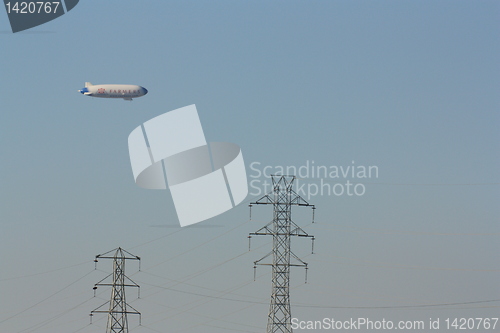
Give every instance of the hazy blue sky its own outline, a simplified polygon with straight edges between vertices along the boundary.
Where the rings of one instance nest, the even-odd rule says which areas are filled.
[[[250,181],[258,174],[249,165],[299,167],[313,162],[317,166],[377,166],[378,177],[348,180],[365,184],[364,196],[316,195],[309,200],[316,205],[316,224],[310,225],[310,210],[296,208],[293,220],[316,237],[315,254],[310,256],[310,243],[304,239],[293,239],[294,252],[310,264],[306,285],[302,268],[292,270],[292,316],[302,320],[366,318],[391,321],[440,319],[443,332],[446,318],[497,317],[500,309],[499,143],[500,107],[500,2],[492,1],[152,1],[82,0],[71,12],[49,23],[12,35],[5,11],[0,10],[0,124],[1,128],[0,253],[0,333],[42,333],[105,332],[106,317],[99,314],[90,326],[88,313],[109,299],[109,289],[99,288],[95,299],[91,287],[111,272],[111,263],[101,259],[95,272],[93,256],[120,246],[143,258],[140,273],[135,262],[127,263],[127,274],[142,287],[140,300],[133,289],[127,294],[128,302],[143,314],[141,327],[135,317],[128,318],[133,332],[264,332],[271,285],[269,267],[259,267],[253,282],[253,262],[271,250],[270,238],[254,236],[249,253],[247,236],[272,218],[269,207],[254,207],[250,222],[247,204],[253,197],[234,209],[191,228],[180,229],[169,191],[144,190],[134,184],[126,140],[133,128],[162,113],[191,104],[197,106],[207,141],[233,142],[241,146]],[[86,82],[140,84],[148,89],[148,95],[130,102],[86,97],[77,92]],[[299,183],[320,184],[321,179],[300,179]],[[347,179],[328,179],[324,182],[345,184]]]

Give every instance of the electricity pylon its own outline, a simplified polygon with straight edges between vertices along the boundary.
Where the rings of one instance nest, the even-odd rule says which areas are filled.
[[[291,312],[289,291],[290,279],[290,267],[293,266],[305,267],[307,275],[307,264],[295,255],[290,249],[291,243],[291,236],[307,237],[311,237],[314,243],[314,236],[309,235],[291,220],[291,206],[311,206],[313,209],[313,223],[314,221],[314,205],[311,205],[296,193],[293,189],[293,183],[296,176],[272,176],[273,192],[264,196],[255,202],[251,203],[250,208],[254,204],[269,204],[273,205],[274,211],[272,221],[254,233],[250,233],[249,238],[253,235],[273,235],[273,247],[272,251],[260,259],[254,262],[254,269],[259,265],[268,265],[272,266],[272,287],[270,307],[268,316],[267,333],[273,333],[278,332],[287,333],[292,332],[291,321]],[[260,263],[265,259],[272,255],[272,264]],[[293,264],[291,258],[295,259]]]
[[[140,260],[140,257],[133,255],[120,247],[110,251],[96,256],[94,260],[97,266],[98,259],[113,259],[113,272],[94,285],[94,293],[98,286],[108,286],[112,287],[111,296],[110,301],[103,304],[91,312],[90,316],[92,317],[94,313],[107,313],[108,317],[106,333],[128,333],[128,325],[127,314],[135,314],[142,315],[138,311],[128,304],[126,303],[125,292],[125,287],[140,287],[138,285],[125,275],[125,260]],[[100,308],[109,303],[109,310],[99,310]],[[110,283],[103,282],[111,276],[112,276],[112,282]],[[133,311],[129,311],[126,307],[130,307]],[[115,252],[113,256],[108,255],[113,252]]]

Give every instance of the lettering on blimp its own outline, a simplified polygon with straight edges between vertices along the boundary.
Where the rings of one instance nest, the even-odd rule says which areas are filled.
[[[114,93],[119,94],[123,93],[123,94],[127,93],[132,94],[132,93],[134,94],[138,94],[139,92],[139,90],[110,90],[110,93]]]

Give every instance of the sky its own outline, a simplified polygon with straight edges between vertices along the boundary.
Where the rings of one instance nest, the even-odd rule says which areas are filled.
[[[317,208],[313,224],[310,208],[293,207],[293,220],[315,238],[313,255],[309,239],[292,239],[292,250],[309,265],[306,285],[304,268],[291,269],[292,317],[299,322],[365,318],[374,322],[391,321],[439,323],[439,331],[447,331],[446,319],[498,317],[500,302],[500,225],[499,129],[500,121],[500,38],[498,1],[150,1],[84,0],[62,17],[24,32],[12,34],[6,12],[0,9],[0,127],[0,183],[0,333],[43,333],[106,332],[106,315],[97,313],[90,324],[89,313],[110,299],[110,289],[99,286],[94,297],[92,287],[112,271],[111,261],[103,259],[94,266],[94,256],[121,247],[141,258],[141,264],[127,261],[126,274],[140,286],[140,299],[135,289],[127,290],[127,302],[143,315],[129,317],[130,332],[265,332],[271,287],[271,268],[259,265],[254,275],[253,263],[271,250],[270,236],[252,237],[250,252],[247,236],[272,220],[272,207],[253,206],[251,220],[248,204],[263,195],[266,176],[287,167],[299,171],[296,191]],[[126,141],[131,131],[144,122],[166,112],[195,103],[208,142],[234,142],[241,147],[246,166],[250,193],[242,205],[192,227],[180,228],[169,190],[144,190],[134,183]],[[91,98],[78,93],[86,81],[94,83],[139,84],[150,93],[133,101]],[[370,177],[357,174],[312,176],[313,165],[331,170],[377,170]],[[294,329],[298,332],[323,330]]]

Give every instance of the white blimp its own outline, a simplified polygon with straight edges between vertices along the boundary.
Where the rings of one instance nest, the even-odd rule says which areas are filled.
[[[109,84],[94,85],[89,82],[85,82],[85,88],[78,90],[81,94],[93,97],[110,98],[120,98],[131,101],[133,98],[137,98],[145,95],[149,92],[145,88],[137,85]]]

